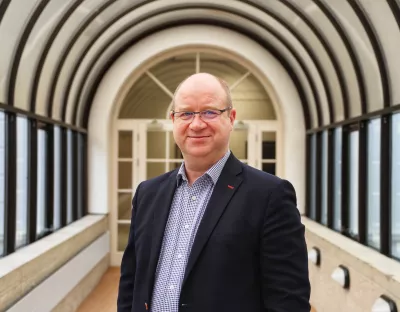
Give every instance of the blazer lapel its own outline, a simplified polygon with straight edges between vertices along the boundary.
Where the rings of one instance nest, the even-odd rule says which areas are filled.
[[[171,205],[176,187],[177,182],[176,177],[178,170],[174,170],[171,174],[167,180],[160,184],[160,186],[155,198],[153,207],[152,208],[154,212],[152,229],[153,229],[151,245],[151,250],[149,263],[148,270],[148,299],[150,300],[154,284],[156,271],[165,229],[169,214]]]
[[[195,263],[202,250],[213,230],[228,204],[230,200],[242,182],[242,178],[238,175],[242,172],[242,163],[231,154],[214,188],[214,190],[198,229],[191,251],[188,261],[182,286],[182,288]]]

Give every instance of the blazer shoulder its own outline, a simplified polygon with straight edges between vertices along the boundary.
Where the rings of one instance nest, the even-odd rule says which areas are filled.
[[[175,169],[163,174],[162,174],[158,176],[141,182],[140,185],[140,192],[148,190],[158,189],[159,185],[165,181],[171,178],[176,177],[177,172],[178,174],[178,169]]]
[[[255,187],[258,185],[264,189],[264,191],[266,187],[270,189],[276,188],[277,186],[282,184],[285,180],[277,176],[252,167],[246,164],[243,164],[243,169],[244,179],[247,180]]]

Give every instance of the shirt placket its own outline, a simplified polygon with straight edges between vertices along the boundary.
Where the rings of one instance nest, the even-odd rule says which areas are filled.
[[[176,254],[174,256],[172,267],[172,272],[171,276],[174,277],[169,285],[169,289],[173,292],[174,300],[174,308],[177,309],[179,302],[179,294],[185,270],[183,269],[186,265],[187,261],[189,244],[191,235],[193,230],[193,222],[195,214],[197,209],[198,201],[198,195],[196,191],[196,188],[187,186],[186,191],[187,191],[186,196],[185,205],[183,205],[184,210],[184,214],[183,223],[179,225],[182,227],[179,232],[178,246]]]

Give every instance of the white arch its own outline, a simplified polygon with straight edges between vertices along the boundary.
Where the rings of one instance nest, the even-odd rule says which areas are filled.
[[[199,25],[192,25],[167,29],[144,39],[129,49],[122,55],[118,59],[104,76],[100,84],[93,101],[88,127],[89,213],[109,213],[111,205],[109,191],[112,187],[112,160],[111,141],[114,122],[125,94],[140,74],[138,70],[153,59],[168,51],[192,47],[207,46],[222,50],[228,51],[231,56],[236,54],[238,62],[246,65],[265,87],[271,98],[278,118],[282,126],[283,156],[285,170],[284,177],[294,184],[298,197],[298,206],[301,213],[305,212],[305,168],[301,164],[305,164],[305,127],[301,103],[295,86],[283,66],[267,51],[257,43],[242,35],[229,30],[213,26]]]

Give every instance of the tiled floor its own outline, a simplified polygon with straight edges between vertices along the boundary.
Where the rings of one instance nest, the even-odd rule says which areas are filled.
[[[80,306],[77,312],[112,312],[116,311],[116,303],[118,288],[119,272],[119,268],[111,267],[105,274],[102,278],[99,284]],[[310,312],[316,312],[313,308]]]
[[[98,285],[94,290],[85,300],[78,309],[77,312],[116,312],[116,302],[118,290],[119,272],[119,268],[114,267],[110,267],[100,281]]]

